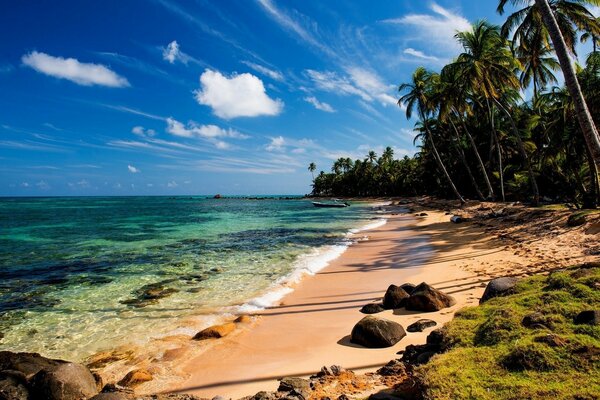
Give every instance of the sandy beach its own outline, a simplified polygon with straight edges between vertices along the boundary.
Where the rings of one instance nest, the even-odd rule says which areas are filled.
[[[279,378],[287,376],[308,376],[318,371],[322,366],[339,365],[355,371],[368,371],[376,369],[391,359],[408,345],[422,343],[432,328],[420,333],[410,333],[392,348],[378,349],[366,349],[348,342],[351,328],[364,316],[358,310],[365,304],[380,300],[389,284],[418,283],[425,282],[455,297],[457,305],[434,313],[421,313],[402,310],[387,310],[377,315],[398,322],[406,327],[420,318],[434,319],[439,326],[451,319],[455,311],[465,306],[477,304],[486,284],[492,277],[533,273],[545,267],[544,259],[522,251],[486,233],[484,227],[474,224],[452,224],[447,213],[427,210],[427,215],[402,214],[390,206],[387,223],[381,227],[357,234],[367,240],[360,240],[318,274],[304,279],[278,306],[267,309],[256,317],[252,327],[218,340],[218,344],[200,355],[184,361],[182,371],[186,377],[185,381],[169,388],[169,392],[188,393],[210,398],[219,395],[228,398],[237,398],[265,390],[276,390]],[[568,257],[548,249],[546,256],[555,262],[561,260],[568,261]]]

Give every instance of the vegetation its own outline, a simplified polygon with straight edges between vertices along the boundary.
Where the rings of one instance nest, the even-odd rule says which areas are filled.
[[[494,200],[519,199],[537,205],[541,199],[572,202],[580,206],[592,208],[600,204],[600,138],[592,117],[600,117],[600,56],[596,44],[600,35],[600,22],[585,7],[586,3],[598,5],[600,0],[537,0],[533,2],[522,0],[499,0],[498,12],[503,13],[506,2],[525,7],[508,16],[502,28],[483,21],[476,22],[469,31],[456,33],[456,38],[464,50],[438,73],[419,66],[413,74],[411,81],[400,85],[400,105],[405,106],[408,120],[416,116],[415,139],[420,151],[412,157],[395,160],[392,148],[388,147],[380,157],[372,151],[361,161],[342,157],[333,163],[331,174],[321,171],[313,180],[313,194],[323,196],[364,196],[433,194],[444,197],[452,196],[462,201],[467,197]],[[594,49],[582,65],[572,65],[570,55],[574,55],[578,37],[581,41],[592,40]],[[557,82],[556,74],[560,68],[564,73],[566,85],[549,87]],[[531,99],[523,101],[522,93],[531,88]],[[315,165],[311,163],[309,170],[314,171]]]
[[[536,276],[520,281],[515,294],[490,300],[482,305],[461,310],[447,326],[446,340],[453,345],[449,351],[434,357],[429,363],[419,367],[418,372],[425,386],[426,398],[439,399],[522,399],[541,398],[564,399],[593,399],[600,393],[600,325],[574,324],[574,318],[580,311],[600,308],[600,293],[597,287],[600,282],[600,264],[586,268],[575,268],[545,276]]]

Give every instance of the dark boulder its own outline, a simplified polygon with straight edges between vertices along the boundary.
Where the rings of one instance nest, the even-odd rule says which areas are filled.
[[[415,289],[408,299],[404,303],[407,310],[431,312],[438,311],[444,308],[453,306],[456,302],[454,298],[432,287],[425,283],[420,283]]]
[[[378,348],[391,347],[402,339],[406,334],[404,328],[399,324],[395,322],[371,316],[366,316],[357,323],[352,330],[351,337],[351,342],[369,348]]]
[[[42,369],[31,378],[30,387],[32,393],[34,397],[50,400],[82,400],[91,398],[99,392],[94,377],[88,369],[82,365],[68,362],[62,362],[61,364],[51,369]]]
[[[406,330],[409,332],[421,332],[428,328],[436,326],[438,324],[434,321],[429,319],[421,319],[408,326]]]
[[[518,279],[514,277],[501,277],[492,280],[489,282],[480,300],[480,304],[492,298],[496,297],[503,296],[513,293],[516,285],[518,281]]]
[[[600,325],[600,310],[586,310],[579,313],[574,319],[574,323],[577,324]]]
[[[62,361],[49,359],[44,357],[37,353],[15,353],[8,351],[0,351],[0,371],[10,370],[22,372],[26,377],[28,379],[43,369],[50,369],[54,368],[64,361]]]
[[[523,318],[521,324],[526,327],[534,329],[550,329],[552,326],[552,321],[543,314],[539,312],[535,312],[527,315]]]
[[[385,310],[381,304],[377,303],[371,303],[363,306],[360,310],[361,313],[368,314],[373,314],[381,312]]]
[[[384,296],[383,301],[383,307],[386,309],[394,309],[402,307],[404,305],[404,301],[409,297],[409,294],[401,287],[392,284],[388,288]]]
[[[572,227],[580,226],[586,223],[587,221],[587,217],[585,213],[578,212],[570,215],[567,221],[567,226]]]
[[[412,293],[416,287],[416,285],[409,283],[405,283],[400,286],[400,287],[406,291],[409,295],[412,294]]]

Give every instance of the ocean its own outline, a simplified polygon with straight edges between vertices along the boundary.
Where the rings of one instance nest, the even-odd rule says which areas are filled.
[[[237,198],[216,199],[201,197],[82,197],[76,198],[0,198],[0,350],[40,352],[44,356],[80,360],[96,352],[133,342],[139,344],[150,339],[178,333],[194,335],[195,330],[177,325],[182,318],[194,320],[196,330],[207,326],[225,315],[254,312],[274,304],[291,290],[290,285],[306,275],[315,273],[341,254],[351,242],[348,233],[385,223],[370,204],[357,202],[345,209],[314,208],[310,201],[302,198],[281,200],[275,198],[256,200]]]

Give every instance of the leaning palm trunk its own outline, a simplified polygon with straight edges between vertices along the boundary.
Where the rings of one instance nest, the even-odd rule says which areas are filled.
[[[492,106],[489,103],[489,99],[486,99],[491,127],[493,139],[493,142],[495,142],[497,153],[499,168],[499,176],[500,180],[501,194],[502,202],[505,202],[504,178],[503,169],[502,154],[499,139],[495,128],[495,124]]]
[[[566,85],[572,97],[578,120],[582,130],[588,148],[592,155],[596,170],[598,170],[600,163],[600,137],[586,103],[568,52],[564,39],[552,10],[547,0],[534,0],[540,10],[552,41],[564,76]]]
[[[590,187],[588,195],[583,204],[584,208],[593,208],[597,207],[600,202],[600,183],[598,167],[594,162],[594,160],[589,148],[586,148],[586,154],[588,162],[589,167],[590,181]]]
[[[504,113],[505,113],[508,118],[514,135],[517,140],[518,149],[522,156],[526,165],[533,194],[533,205],[537,206],[539,203],[539,190],[533,169],[523,143],[521,136],[509,111],[504,107],[500,101],[494,98],[493,100]]]
[[[478,161],[480,169],[484,177],[487,186],[488,192],[488,199],[494,200],[495,195],[486,169],[478,150],[475,142],[472,136],[467,128],[466,124],[464,120],[460,115],[457,110],[453,107],[452,109],[455,114],[460,121],[469,141]]]
[[[435,145],[435,142],[431,133],[429,130],[426,120],[423,114],[421,112],[421,118],[423,122],[428,138],[431,144],[435,159],[439,167],[443,172],[455,195],[460,201],[462,205],[465,201],[456,187],[445,166]]]
[[[462,163],[466,170],[470,180],[477,194],[479,199],[483,201],[484,197],[474,176],[468,163],[464,152],[460,145],[460,135],[453,121],[449,117],[449,120],[453,128],[457,142],[455,146],[456,148]]]

